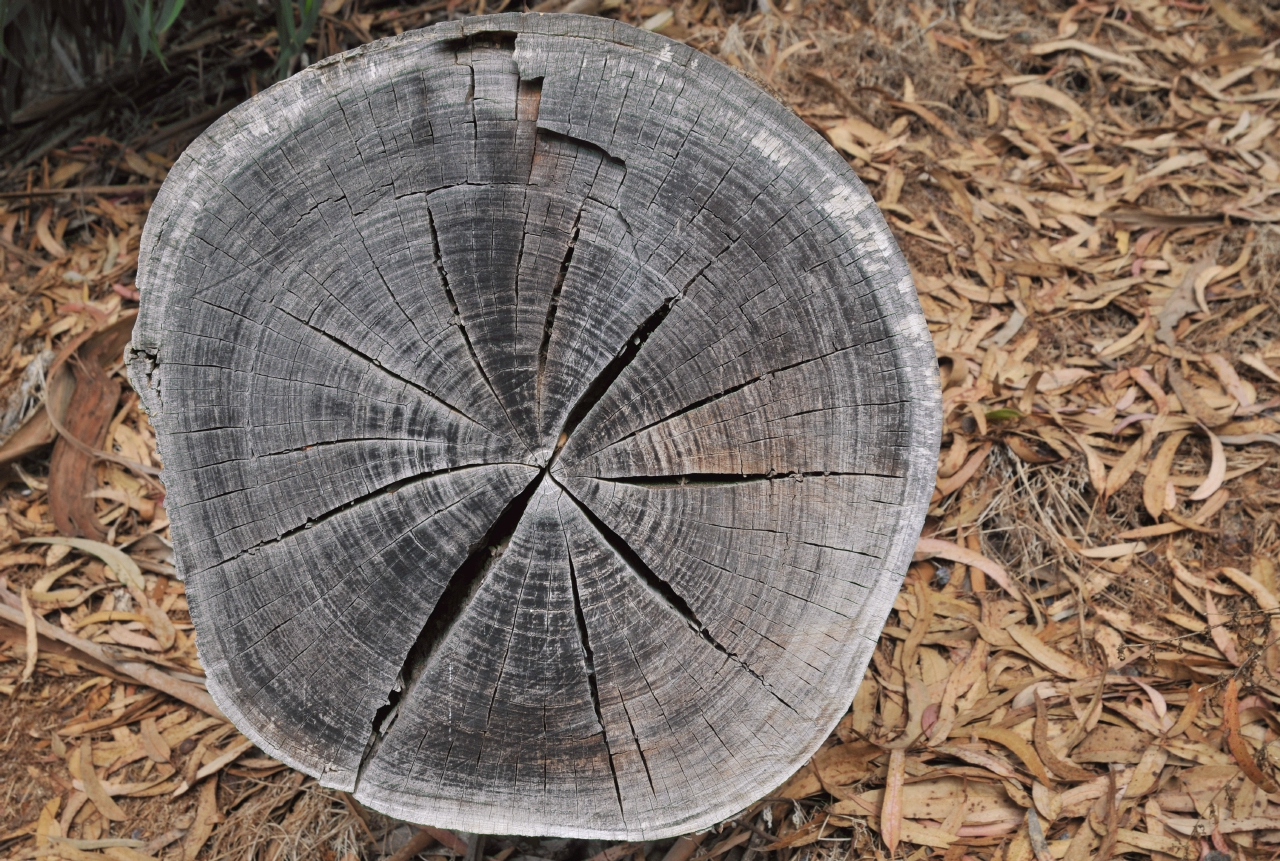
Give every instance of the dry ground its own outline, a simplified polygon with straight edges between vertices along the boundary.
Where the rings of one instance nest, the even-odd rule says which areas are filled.
[[[827,136],[874,192],[911,264],[941,362],[946,422],[937,491],[917,557],[853,708],[815,760],[767,799],[706,835],[651,846],[488,838],[473,857],[674,861],[891,857],[963,859],[1274,858],[1280,853],[1280,676],[1280,526],[1280,268],[1279,11],[1243,0],[952,2],[696,2],[605,5],[603,13],[657,29],[740,68]],[[175,156],[213,117],[258,88],[275,39],[231,2],[219,24],[169,48],[174,85],[92,137],[68,136],[69,102],[43,101],[2,148],[10,162],[0,203],[0,383],[13,399],[0,425],[11,481],[0,500],[0,597],[24,616],[0,631],[0,852],[11,858],[378,859],[413,837],[430,857],[466,852],[457,835],[424,833],[372,814],[255,751],[229,726],[88,656],[75,642],[105,645],[107,661],[145,661],[184,695],[198,694],[199,668],[181,584],[172,577],[154,438],[116,363],[93,374],[93,346],[136,306],[132,277],[149,198]],[[313,57],[446,16],[484,10],[485,0],[382,9],[328,0]],[[97,453],[64,441],[14,457],[21,441],[50,439],[49,411],[69,435],[102,433]],[[74,638],[70,647],[39,636],[34,663],[27,646],[38,616]],[[98,537],[97,545],[23,543],[76,530]]]

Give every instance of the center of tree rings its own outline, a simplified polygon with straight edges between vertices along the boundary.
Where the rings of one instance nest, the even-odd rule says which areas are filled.
[[[138,281],[143,303],[128,356],[131,376],[157,429],[176,553],[214,701],[262,750],[396,818],[474,831],[645,840],[703,828],[761,798],[801,766],[848,708],[915,546],[933,480],[940,425],[934,353],[905,263],[865,188],[816,132],[736,72],[680,44],[605,19],[503,14],[411,32],[321,62],[230,111],[184,153],[157,197],[146,225]]]

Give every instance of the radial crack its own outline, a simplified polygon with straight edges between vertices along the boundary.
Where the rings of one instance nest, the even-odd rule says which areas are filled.
[[[634,485],[644,487],[662,487],[696,485],[709,486],[737,485],[765,481],[777,481],[789,479],[795,481],[801,481],[808,478],[845,477],[861,477],[902,478],[898,475],[868,472],[805,471],[807,472],[778,472],[745,474],[725,473],[689,473],[667,476],[643,476],[591,477],[593,480]]]
[[[646,756],[637,734],[636,730],[625,701],[621,695],[621,690],[619,694],[624,713],[627,718],[629,728],[638,753],[641,759],[652,794],[656,797],[656,790]]]
[[[851,350],[873,346],[879,341],[868,341],[835,349],[822,354],[777,367],[716,393],[697,400],[647,424],[578,458],[581,461],[592,455],[632,438],[656,426],[736,393],[767,377],[805,366]],[[870,404],[859,404],[859,406],[870,406]]]
[[[647,339],[668,315],[674,303],[674,298],[666,301],[645,320],[628,339],[624,347],[590,384],[569,412],[556,446],[556,454],[560,451],[580,422],[601,398],[626,367],[632,362]]]
[[[211,567],[222,566],[269,546],[278,544],[307,529],[311,529],[348,510],[382,496],[393,494],[412,484],[438,477],[442,475],[465,470],[482,468],[494,464],[470,464],[461,466],[450,467],[413,475],[380,487],[307,520],[303,524],[280,533],[276,538],[264,540],[240,551]]]
[[[555,482],[575,504],[613,551],[642,582],[673,612],[682,618],[690,628],[706,642],[742,668],[760,682],[767,692],[792,712],[798,713],[794,707],[776,693],[760,674],[749,666],[743,659],[716,640],[707,627],[699,619],[689,603],[676,590],[673,586],[650,568],[633,548],[580,500],[566,486]]]
[[[516,108],[518,128],[517,137],[522,136],[524,128],[530,132],[527,141],[529,156],[529,169],[526,175],[531,181],[537,150],[536,142],[538,133],[536,122],[539,114],[543,83],[542,77],[532,79],[518,79]]]
[[[498,395],[497,391],[483,367],[462,319],[460,307],[450,286],[443,262],[439,238],[429,200],[427,206],[428,224],[432,242],[433,260],[443,289],[462,338],[471,359],[479,374],[506,418],[515,436],[528,451],[528,444],[519,432]]]
[[[276,310],[325,338],[334,344],[398,381],[410,387],[451,412],[491,433],[496,433],[493,429],[473,418],[427,389],[389,369],[375,358],[366,354],[308,321],[278,306],[272,305]]]
[[[601,706],[594,660],[594,654],[591,648],[574,565],[566,533],[566,546],[574,604],[575,616],[584,660],[587,671],[587,679],[594,710],[600,727],[620,812],[626,818],[620,786]]]
[[[676,294],[667,298],[643,321],[626,341],[622,348],[585,390],[569,412],[555,449],[557,455],[578,425],[598,402],[637,355],[643,346],[668,316],[675,304],[685,296],[692,285],[714,262],[714,258],[701,267]]]
[[[531,499],[545,474],[544,469],[508,504],[451,577],[406,656],[385,704],[377,710],[371,722],[371,731],[357,772],[356,783],[357,788],[368,764],[374,759],[382,741],[396,719],[400,702],[407,697],[424,674],[431,658],[463,617],[490,570],[497,564],[505,551]]]
[[[543,335],[539,346],[536,383],[536,394],[539,426],[541,426],[542,399],[545,381],[545,374],[553,328],[562,291],[567,274],[571,266],[576,246],[581,230],[580,222],[586,199],[578,210],[570,232],[570,239],[552,290],[544,323]]]

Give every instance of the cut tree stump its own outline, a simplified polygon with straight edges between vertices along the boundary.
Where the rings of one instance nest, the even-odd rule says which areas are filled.
[[[138,280],[143,306],[129,354],[129,371],[158,432],[172,533],[213,698],[245,734],[273,756],[397,818],[476,831],[646,840],[706,827],[765,795],[804,763],[848,708],[916,544],[935,474],[940,422],[934,351],[906,265],[871,197],[839,156],[798,118],[736,72],[675,42],[606,19],[512,14],[448,23],[380,42],[320,62],[231,111],[186,150],[158,195],[145,227]]]

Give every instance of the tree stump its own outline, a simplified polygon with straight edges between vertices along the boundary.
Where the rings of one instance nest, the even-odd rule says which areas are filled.
[[[731,815],[778,785],[808,758],[848,708],[914,549],[934,479],[940,425],[934,350],[904,261],[870,196],[841,158],[797,117],[735,71],[666,38],[593,17],[503,14],[414,31],[318,63],[228,113],[185,152],[157,197],[144,234],[138,282],[143,302],[128,362],[159,435],[172,533],[212,697],[246,735],[271,755],[395,817],[479,832],[648,839],[691,831]]]

